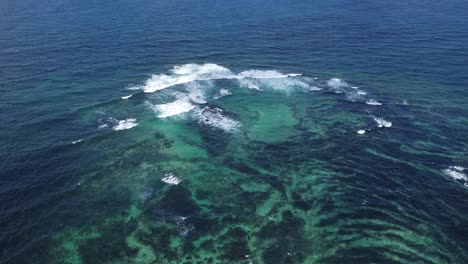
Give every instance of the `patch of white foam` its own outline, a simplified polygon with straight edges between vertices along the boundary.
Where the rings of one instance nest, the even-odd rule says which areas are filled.
[[[370,99],[366,101],[366,104],[370,105],[379,106],[383,104],[373,99]]]
[[[459,180],[468,181],[468,177],[463,173],[465,170],[466,169],[460,166],[450,166],[449,168],[444,170],[444,173],[454,179]]]
[[[366,95],[367,93],[368,92],[361,91],[357,91],[357,95]]]
[[[384,118],[373,117],[374,121],[376,122],[378,127],[381,128],[381,127],[385,127],[387,128],[392,127],[392,122],[382,119]]]
[[[166,175],[160,180],[168,184],[174,185],[178,185],[182,180],[173,173],[164,174]]]
[[[339,90],[339,88],[346,87],[350,86],[344,81],[338,78],[332,78],[327,81],[327,85],[331,88],[335,90]]]
[[[287,77],[292,75],[284,74],[282,73],[277,71],[271,70],[247,70],[249,71],[244,71],[238,74],[242,78],[246,78],[265,79],[285,78]]]
[[[127,96],[122,96],[121,98],[122,100],[126,100],[132,97],[134,95],[129,95]]]
[[[113,128],[113,130],[123,130],[130,129],[138,125],[137,120],[133,118],[128,118],[130,119],[120,120],[118,121],[117,126],[116,124]]]
[[[228,117],[223,114],[223,110],[219,108],[213,107],[215,108],[208,107],[204,107],[206,108],[200,110],[196,112],[196,117],[199,123],[207,125],[216,128],[220,129],[226,132],[233,132],[240,126],[240,122]]]
[[[231,91],[227,89],[221,88],[218,93],[218,94],[213,97],[215,99],[219,99],[219,98],[227,96],[232,95],[232,92]]]
[[[186,65],[176,66],[170,70],[168,74],[155,74],[150,77],[142,87],[133,87],[133,89],[142,89],[145,93],[150,93],[176,85],[185,84],[197,81],[205,81],[223,79],[253,79],[257,80],[264,79],[282,79],[290,77],[294,78],[302,75],[298,73],[284,74],[280,72],[272,70],[251,70],[240,72],[239,74],[235,74],[225,67],[215,64],[184,64]],[[259,89],[258,85],[254,83],[244,82],[245,86],[252,89]]]
[[[105,123],[100,125],[99,124],[98,128],[101,129],[105,128],[109,126],[109,125]]]
[[[310,86],[312,87],[308,87],[307,90],[312,91],[318,91],[323,89],[316,86]]]
[[[366,133],[366,131],[364,130],[358,130],[357,133],[361,135]]]
[[[182,98],[172,102],[153,106],[153,109],[158,113],[158,117],[163,118],[174,116],[184,113],[188,112],[195,108],[195,105],[192,104],[188,98]]]

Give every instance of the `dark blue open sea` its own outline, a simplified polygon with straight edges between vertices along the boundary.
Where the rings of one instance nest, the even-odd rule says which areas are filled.
[[[213,264],[217,263],[272,264],[302,263],[309,264],[349,263],[468,264],[468,0],[397,0],[393,1],[307,0],[170,0],[1,0],[0,5],[0,263],[80,264],[95,263]]]

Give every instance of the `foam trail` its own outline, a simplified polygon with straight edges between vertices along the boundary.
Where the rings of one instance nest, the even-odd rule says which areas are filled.
[[[122,96],[121,98],[122,100],[126,100],[132,97],[134,95],[129,95],[127,96]]]
[[[138,125],[137,120],[133,118],[128,118],[130,119],[120,120],[119,119],[118,124],[113,127],[113,130],[123,130],[130,129]]]

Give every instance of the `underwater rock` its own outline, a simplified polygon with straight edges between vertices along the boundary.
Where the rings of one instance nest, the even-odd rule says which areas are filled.
[[[160,205],[165,211],[174,213],[174,215],[189,216],[199,213],[200,209],[193,199],[190,191],[181,185],[177,185],[172,187],[167,191],[162,199],[161,198]]]

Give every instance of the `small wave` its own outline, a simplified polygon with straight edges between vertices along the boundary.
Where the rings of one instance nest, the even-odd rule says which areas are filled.
[[[118,121],[117,126],[116,124],[113,128],[113,130],[123,130],[130,129],[138,125],[137,120],[133,118],[128,118],[130,119],[120,120]]]
[[[450,166],[449,168],[444,170],[444,173],[454,179],[459,180],[468,181],[468,177],[463,173],[465,170],[466,169],[460,166]]]
[[[371,100],[367,100],[366,103],[366,104],[370,105],[379,106],[383,104],[373,99],[369,99]]]
[[[122,100],[126,100],[132,97],[134,95],[129,95],[127,96],[122,96],[121,98]]]
[[[188,98],[182,98],[172,102],[153,106],[153,109],[158,113],[158,117],[163,118],[164,118],[177,115],[188,112],[195,108],[195,105],[192,104]]]
[[[366,133],[366,131],[364,130],[358,130],[357,133],[361,135]]]
[[[383,118],[373,117],[375,122],[376,122],[378,127],[380,128],[381,127],[385,127],[387,128],[392,127],[392,122],[384,120]]]

